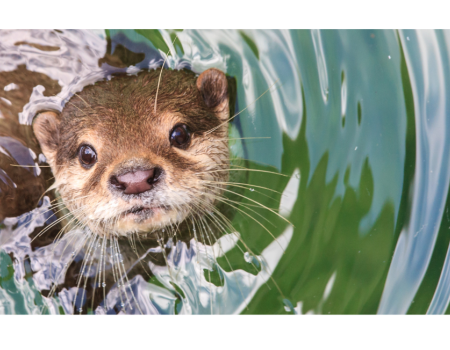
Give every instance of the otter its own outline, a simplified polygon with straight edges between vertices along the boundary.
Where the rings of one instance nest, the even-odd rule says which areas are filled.
[[[106,258],[96,257],[92,247],[102,242],[101,255],[106,255],[107,241],[113,245],[112,254],[121,257],[122,270],[112,271],[118,275],[136,264],[136,258],[145,255],[157,265],[168,265],[166,244],[173,239],[182,239],[189,244],[190,239],[211,245],[224,233],[227,221],[222,209],[218,210],[229,175],[230,161],[228,139],[228,123],[234,109],[235,80],[219,70],[211,68],[198,75],[188,70],[143,71],[135,75],[119,74],[85,87],[82,91],[73,95],[61,112],[51,110],[39,111],[31,127],[54,176],[54,183],[49,189],[55,189],[52,208],[59,219],[34,235],[33,239],[52,232],[51,239],[58,239],[70,230],[79,234],[73,241],[79,241],[65,272],[64,283],[53,287],[46,295],[75,286],[87,290],[87,298],[93,301],[96,293],[100,293],[97,303],[92,302],[92,310],[101,302],[101,288],[96,289],[96,281],[79,286],[88,264],[97,258],[97,265],[105,265]],[[118,281],[103,270],[104,295]],[[83,296],[75,295],[74,306],[79,313],[86,312],[84,308],[75,306]],[[160,246],[162,253],[146,254],[146,249]],[[152,273],[138,267],[130,276]],[[85,260],[75,262],[76,254],[84,249]],[[213,224],[205,229],[207,219]],[[214,215],[222,216],[221,220],[213,219]]]
[[[159,84],[160,72],[155,70],[141,73],[135,76],[121,75],[86,87],[70,99],[62,112],[44,111],[37,115],[33,124],[33,130],[55,177],[54,187],[58,191],[65,206],[80,224],[89,228],[93,233],[107,238],[112,235],[125,237],[130,234],[154,235],[168,225],[180,225],[192,212],[211,211],[228,177],[228,120],[230,116],[229,78],[222,72],[216,69],[210,69],[197,76],[191,71],[165,71]]]

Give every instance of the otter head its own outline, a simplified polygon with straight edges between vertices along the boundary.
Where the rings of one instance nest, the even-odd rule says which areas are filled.
[[[164,70],[158,90],[159,71],[142,72],[136,76],[117,76],[84,88],[82,92],[73,96],[60,114],[52,111],[41,112],[34,120],[33,129],[55,177],[55,186],[63,202],[80,224],[88,226],[95,234],[125,236],[131,233],[149,232],[180,223],[190,216],[213,210],[216,199],[228,178],[228,121],[230,114],[228,80],[225,74],[215,69],[209,69],[197,77],[192,72]]]

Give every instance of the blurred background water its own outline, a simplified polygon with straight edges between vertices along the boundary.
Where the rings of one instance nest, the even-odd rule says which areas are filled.
[[[36,85],[27,104],[15,116],[23,125],[30,125],[35,112],[43,108],[62,109],[68,98],[85,86],[116,72],[134,73],[142,69],[164,67],[174,69],[187,68],[199,73],[212,66],[220,69],[237,80],[237,110],[245,109],[233,122],[230,133],[244,137],[271,137],[244,140],[242,145],[232,145],[234,154],[248,159],[251,168],[286,174],[287,178],[268,173],[250,172],[247,181],[255,187],[245,195],[269,207],[276,208],[292,222],[292,226],[264,210],[254,209],[272,221],[270,228],[277,241],[247,215],[235,215],[233,224],[246,246],[258,256],[252,258],[229,234],[222,238],[227,257],[215,252],[218,247],[177,245],[169,259],[173,268],[184,276],[175,280],[166,268],[151,266],[156,278],[136,277],[130,282],[142,308],[147,313],[356,314],[446,313],[450,299],[450,261],[447,257],[450,238],[449,189],[449,101],[450,33],[445,31],[411,30],[295,30],[291,31],[263,30],[250,31],[178,30],[38,31],[0,31],[0,72],[14,72],[24,65],[27,71],[44,74],[57,83],[56,91],[47,95],[43,86]],[[69,312],[73,290],[63,290],[58,298],[47,298],[39,292],[49,288],[51,280],[46,263],[49,247],[31,247],[29,235],[36,229],[44,227],[47,218],[36,219],[49,205],[45,197],[39,208],[16,217],[6,217],[0,225],[0,313],[37,313],[44,304],[54,313]],[[16,145],[6,136],[0,136],[0,152],[19,164],[43,163],[42,157],[23,145]],[[0,107],[12,104],[7,94],[15,89],[14,80],[0,86]],[[205,279],[204,271],[217,272],[225,282],[221,285]],[[14,187],[7,173],[0,169],[0,181]],[[112,290],[106,302],[112,305],[120,298]],[[176,303],[177,289],[183,290],[182,304]],[[274,195],[257,186],[282,192],[283,196]],[[255,272],[249,261],[263,266]],[[36,170],[34,177],[45,176]]]

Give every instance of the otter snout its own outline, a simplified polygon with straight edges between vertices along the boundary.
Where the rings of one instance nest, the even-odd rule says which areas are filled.
[[[110,181],[111,185],[116,189],[126,194],[139,194],[151,190],[154,184],[159,180],[162,170],[159,168],[153,168],[151,169],[130,171],[123,173],[120,175],[115,175],[111,176]]]

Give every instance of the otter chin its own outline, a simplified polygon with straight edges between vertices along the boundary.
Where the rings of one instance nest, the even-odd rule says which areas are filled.
[[[193,72],[185,70],[164,70],[160,80],[160,71],[147,71],[132,75],[119,75],[86,87],[67,102],[62,112],[42,111],[35,117],[32,128],[56,180],[51,188],[56,190],[57,196],[71,214],[67,223],[88,228],[91,232],[100,236],[127,236],[132,233],[147,233],[157,232],[170,225],[179,225],[188,218],[206,212],[212,212],[228,178],[229,161],[228,140],[228,123],[231,108],[230,91],[235,81],[216,69],[209,69],[198,76]]]

